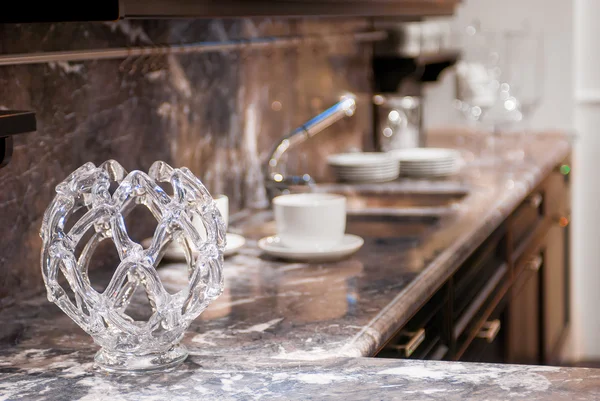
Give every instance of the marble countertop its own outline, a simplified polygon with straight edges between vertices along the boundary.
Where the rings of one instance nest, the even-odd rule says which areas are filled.
[[[259,238],[276,233],[270,212],[253,213],[233,226],[232,230],[245,235],[248,245],[238,254],[225,260],[226,291],[190,328],[187,339],[189,347],[204,355],[223,354],[269,356],[280,359],[320,359],[334,356],[339,357],[373,356],[386,341],[392,336],[459,266],[498,226],[525,197],[570,151],[569,141],[558,136],[535,141],[531,155],[533,162],[521,167],[506,165],[462,172],[457,178],[436,182],[436,191],[445,190],[451,193],[467,190],[468,194],[448,215],[429,227],[397,225],[393,222],[367,228],[359,233],[365,240],[365,245],[351,258],[335,263],[314,264],[282,262],[262,255],[256,244]],[[375,185],[374,191],[402,190],[428,192],[433,187],[429,181],[404,181]],[[165,265],[161,275],[175,282],[182,279],[184,272],[181,265]],[[382,231],[391,232],[384,237]]]
[[[239,253],[225,260],[225,292],[192,324],[184,340],[192,355],[181,370],[153,378],[114,378],[90,371],[96,347],[90,338],[56,307],[41,296],[0,312],[0,399],[35,399],[61,399],[54,390],[67,391],[66,398],[97,399],[102,394],[111,399],[188,399],[208,395],[223,399],[269,398],[310,399],[329,395],[354,399],[371,399],[375,388],[379,398],[442,399],[509,399],[529,390],[528,399],[576,399],[576,387],[585,393],[597,395],[600,371],[538,367],[481,365],[358,358],[372,356],[459,265],[508,215],[556,164],[568,154],[571,145],[565,138],[554,136],[536,140],[531,155],[534,162],[522,167],[505,163],[501,167],[464,171],[455,179],[438,182],[435,186],[452,192],[466,188],[469,194],[448,214],[416,235],[390,234],[382,238],[380,230],[361,232],[366,242],[359,252],[344,261],[320,264],[288,263],[265,257],[257,247],[258,238],[275,233],[269,212],[257,212],[239,219],[230,230],[245,235],[248,243]],[[177,289],[187,279],[183,264],[163,264],[159,272],[166,285]],[[379,186],[383,192],[392,186],[425,193],[432,187],[429,182],[402,181]],[[92,277],[92,285],[101,286],[105,277]]]
[[[122,401],[155,400],[166,401],[207,399],[212,400],[316,400],[333,399],[356,400],[390,400],[437,401],[501,400],[556,401],[595,400],[600,398],[600,369],[569,368],[517,365],[504,365],[402,360],[371,358],[336,358],[319,361],[280,360],[275,363],[271,359],[190,356],[183,366],[171,373],[139,376],[114,376],[93,371],[89,362],[93,354],[91,350],[57,353],[50,350],[31,349],[10,356],[7,363],[5,352],[0,353],[0,400],[52,401],[57,400],[99,400]],[[18,368],[8,365],[18,363]]]

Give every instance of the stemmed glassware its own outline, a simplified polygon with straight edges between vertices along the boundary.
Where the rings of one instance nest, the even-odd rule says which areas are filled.
[[[501,74],[500,61],[501,37],[493,32],[485,32],[480,29],[479,23],[475,21],[465,29],[464,33],[460,39],[462,54],[461,60],[456,65],[455,107],[472,127],[473,131],[494,131],[493,121],[488,114],[498,102],[501,86],[500,78]],[[480,141],[489,145],[480,147],[477,159],[480,163],[483,159],[483,151],[486,147],[491,149],[493,154],[493,141]],[[491,129],[485,127],[492,122]],[[484,158],[489,161],[490,155]]]
[[[544,62],[544,49],[543,36],[528,29],[518,31],[505,32],[506,50],[506,66],[504,67],[507,81],[510,85],[510,91],[519,101],[521,111],[525,121],[530,120],[531,116],[539,106],[543,94]]]
[[[498,53],[495,45],[496,34],[481,31],[477,22],[466,27],[464,36],[461,41],[463,50],[461,59],[456,66],[456,97],[455,106],[469,122],[480,122],[483,116],[496,102],[498,83]]]
[[[506,53],[503,69],[508,92],[517,100],[520,113],[518,120],[521,128],[516,134],[518,138],[516,152],[510,152],[511,155],[517,154],[517,159],[523,159],[525,155],[525,150],[528,146],[527,141],[531,127],[531,117],[539,106],[543,95],[544,69],[544,44],[542,34],[531,31],[528,27],[517,31],[509,31],[504,33]]]
[[[542,97],[544,52],[543,37],[527,28],[515,31],[493,32],[482,31],[477,21],[467,27],[461,39],[462,59],[456,64],[456,87],[455,106],[474,130],[485,134],[475,136],[480,145],[477,164],[495,164],[505,159],[515,162],[524,161],[531,116],[539,106]],[[497,138],[502,135],[505,148],[500,156]]]

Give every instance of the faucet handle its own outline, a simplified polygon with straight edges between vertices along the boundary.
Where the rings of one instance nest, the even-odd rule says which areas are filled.
[[[356,96],[352,94],[344,94],[341,99],[341,103],[340,103],[345,112],[346,116],[351,117],[349,116],[353,116],[356,110]]]

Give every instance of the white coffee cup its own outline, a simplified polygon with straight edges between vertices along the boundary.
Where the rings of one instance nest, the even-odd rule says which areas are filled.
[[[346,225],[346,199],[343,195],[329,194],[308,193],[300,194],[281,195],[273,199],[274,211],[278,237],[284,246],[301,251],[322,251],[330,249],[342,241]]]

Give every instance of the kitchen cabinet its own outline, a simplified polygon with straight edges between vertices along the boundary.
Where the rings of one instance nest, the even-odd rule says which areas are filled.
[[[552,205],[548,212],[549,216],[549,227],[543,241],[545,245],[544,258],[542,273],[542,288],[541,301],[543,325],[545,329],[543,336],[543,345],[542,354],[544,363],[553,364],[559,362],[560,350],[566,338],[569,321],[570,253],[570,214],[571,216],[569,174],[565,174],[565,166],[571,165],[568,160],[553,171],[550,178],[551,184],[551,193]]]
[[[448,356],[450,343],[448,332],[449,327],[448,323],[445,319],[444,305],[446,305],[449,299],[448,285],[446,285],[435,294],[415,315],[405,326],[395,334],[386,347],[377,356],[391,358],[423,359],[438,360],[444,360]]]
[[[542,363],[540,354],[541,340],[541,330],[542,326],[540,312],[540,291],[541,287],[540,278],[544,253],[537,251],[530,256],[526,255],[522,262],[524,267],[516,269],[520,271],[511,290],[507,324],[508,334],[507,340],[508,344],[507,362],[511,363],[532,364],[538,364]]]
[[[270,17],[312,17],[316,16],[373,17],[401,17],[407,19],[418,19],[425,16],[452,15],[460,0],[248,0],[223,0],[219,1],[199,0],[106,0],[98,2],[78,2],[62,0],[64,1],[42,3],[36,2],[35,6],[29,1],[14,3],[9,12],[1,13],[0,22],[5,23],[82,21],[109,21],[126,18],[199,18]]]
[[[548,174],[539,186],[529,193],[502,224],[462,263],[439,289],[387,343],[376,356],[389,357],[450,360],[493,363],[560,364],[559,354],[569,327],[569,272],[570,160],[568,156]],[[437,352],[441,347],[445,350]]]

